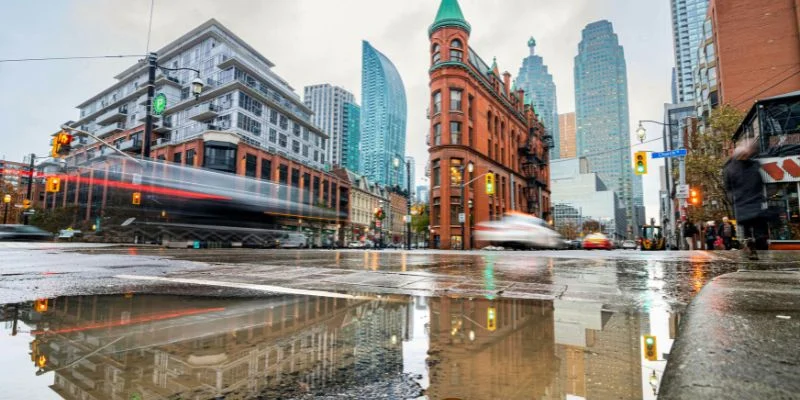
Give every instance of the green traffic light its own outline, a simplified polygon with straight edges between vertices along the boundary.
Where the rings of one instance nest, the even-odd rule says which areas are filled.
[[[645,341],[647,345],[652,345],[654,343],[654,339],[651,337],[647,337]]]
[[[644,166],[645,165],[639,164],[637,167],[638,172],[643,173],[645,169]]]

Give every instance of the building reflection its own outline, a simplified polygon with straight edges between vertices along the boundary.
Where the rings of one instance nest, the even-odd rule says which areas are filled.
[[[104,296],[64,297],[48,300],[48,308],[41,312],[30,311],[27,325],[34,327],[30,359],[41,364],[39,373],[54,371],[53,391],[66,399],[105,398],[219,398],[232,399],[256,397],[277,398],[297,396],[318,391],[337,392],[356,386],[369,384],[402,372],[402,341],[408,334],[409,297],[384,297],[378,301],[298,296],[285,296],[262,300],[240,300],[200,299],[171,296],[130,295],[126,296]]]

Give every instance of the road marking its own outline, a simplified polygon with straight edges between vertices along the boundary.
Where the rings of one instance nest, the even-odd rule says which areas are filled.
[[[115,277],[120,279],[139,280],[145,280],[172,283],[178,283],[198,285],[224,287],[240,289],[244,289],[288,294],[350,299],[375,299],[371,296],[358,296],[334,292],[313,290],[296,289],[278,286],[232,282],[217,281],[198,279],[172,278],[150,276],[128,275],[116,275]]]

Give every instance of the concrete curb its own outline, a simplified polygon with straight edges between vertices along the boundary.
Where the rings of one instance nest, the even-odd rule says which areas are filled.
[[[800,271],[742,271],[722,275],[709,282],[689,305],[681,325],[678,338],[672,348],[659,391],[659,399],[700,399],[713,398],[736,399],[800,399]]]

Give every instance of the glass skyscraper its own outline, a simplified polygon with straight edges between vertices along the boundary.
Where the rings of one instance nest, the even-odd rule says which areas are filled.
[[[694,81],[693,74],[697,66],[696,52],[703,36],[702,30],[706,15],[709,0],[671,0],[671,9],[676,72],[675,73],[675,89],[677,93],[677,99],[673,103],[690,102],[694,100]]]
[[[361,140],[360,125],[360,117],[361,109],[357,104],[351,103],[345,103],[343,109],[342,161],[342,165],[346,168],[357,174],[362,174],[360,163],[360,144]]]
[[[582,32],[582,37],[574,65],[577,135],[577,157],[588,157],[590,170],[597,173],[610,190],[617,192],[625,207],[629,233],[633,233],[637,227],[637,211],[643,204],[641,178],[637,176],[635,181],[631,162],[629,116],[626,65],[623,49],[609,21],[601,20],[587,25]]]
[[[546,132],[552,136],[554,145],[550,150],[550,160],[560,158],[560,141],[557,106],[556,88],[552,77],[541,56],[535,54],[536,42],[532,36],[527,43],[531,54],[524,59],[516,81],[516,87],[525,90],[525,104],[533,103],[535,111],[544,125]]]
[[[405,169],[403,165],[405,153],[407,107],[405,90],[401,77],[391,61],[367,42],[363,40],[362,53],[361,151],[362,173],[372,181],[384,185],[393,186],[397,185],[404,186]],[[396,158],[398,166],[394,166]]]

